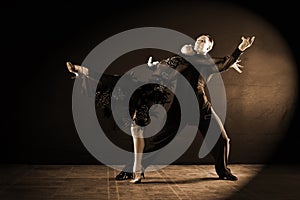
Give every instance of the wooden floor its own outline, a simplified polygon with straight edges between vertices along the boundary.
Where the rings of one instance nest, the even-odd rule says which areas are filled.
[[[189,199],[219,200],[220,199],[264,200],[269,199],[300,199],[300,166],[270,166],[247,164],[238,164],[229,166],[234,174],[238,176],[239,181],[227,181],[218,179],[213,165],[171,165],[156,171],[152,171],[146,172],[141,184],[132,184],[127,180],[121,181],[117,181],[113,178],[120,172],[104,165],[0,165],[0,200],[22,200],[24,199],[37,200],[61,199],[64,200],[74,199],[86,200],[119,199],[126,200],[143,199],[147,200],[152,199],[171,199],[173,200],[180,199],[184,200]]]

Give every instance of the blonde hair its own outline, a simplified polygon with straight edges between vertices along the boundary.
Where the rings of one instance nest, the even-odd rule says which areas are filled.
[[[185,44],[187,45],[183,45],[181,49],[181,53],[188,56],[192,56],[196,54],[195,53],[193,49],[193,45],[189,44]]]

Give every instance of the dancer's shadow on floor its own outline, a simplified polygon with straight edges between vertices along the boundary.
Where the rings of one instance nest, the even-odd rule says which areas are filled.
[[[142,181],[141,184],[186,184],[202,182],[207,181],[209,181],[222,180],[217,177],[205,177],[203,178],[192,178],[180,180],[164,180],[166,179],[159,181],[161,180],[156,180],[150,181],[152,180]]]

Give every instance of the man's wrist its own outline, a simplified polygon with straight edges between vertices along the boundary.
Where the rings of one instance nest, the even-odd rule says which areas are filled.
[[[236,58],[237,58],[245,51],[241,50],[239,47],[237,48],[236,49],[233,53],[232,56]]]

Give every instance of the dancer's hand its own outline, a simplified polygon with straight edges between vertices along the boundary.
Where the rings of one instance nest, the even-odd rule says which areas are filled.
[[[147,63],[149,67],[157,66],[159,63],[159,61],[156,61],[152,62],[152,57],[150,56]]]
[[[239,69],[245,67],[239,64],[241,61],[240,59],[238,60],[233,64],[229,67],[235,69],[238,73],[242,73],[242,71],[243,70]]]
[[[253,43],[255,39],[255,36],[253,36],[250,38],[251,37],[246,37],[245,39],[244,35],[241,39],[242,39],[242,41],[239,45],[238,48],[242,51],[244,51],[251,46],[252,46]]]

